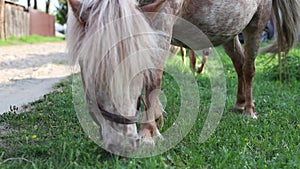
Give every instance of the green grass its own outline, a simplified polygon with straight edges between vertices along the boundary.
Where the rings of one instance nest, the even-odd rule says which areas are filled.
[[[281,69],[282,81],[288,82],[289,81],[294,81],[292,80],[300,81],[300,44],[297,45],[297,46],[288,53],[288,55],[282,58],[282,65]],[[279,76],[279,70],[280,70],[278,62],[278,57],[276,54],[276,57],[270,57],[277,61],[273,61],[269,64],[264,67],[266,74],[265,72],[265,77],[271,80],[272,80],[276,81],[280,79]]]
[[[37,35],[34,35],[30,36],[25,36],[18,38],[14,36],[9,38],[5,40],[1,40],[0,38],[0,46],[16,45],[23,44],[32,44],[44,42],[57,42],[65,40],[63,39],[65,38],[57,37],[44,37]]]
[[[235,100],[237,80],[232,64],[221,48],[217,49],[224,65],[227,87],[227,96],[225,112],[214,134],[205,143],[199,143],[199,134],[205,121],[210,104],[211,91],[209,79],[206,74],[195,77],[199,87],[201,102],[197,121],[191,131],[180,143],[170,150],[160,155],[154,157],[141,159],[134,159],[119,157],[106,152],[86,136],[78,121],[72,102],[71,86],[72,82],[71,77],[58,84],[58,89],[52,93],[45,95],[41,100],[27,105],[33,108],[25,113],[20,114],[8,113],[0,116],[0,125],[10,129],[0,135],[0,168],[123,168],[231,168],[300,168],[300,82],[294,79],[285,84],[266,76],[266,72],[269,72],[269,67],[264,65],[268,56],[258,56],[256,64],[256,75],[253,85],[253,93],[259,120],[253,120],[240,114],[230,112]],[[177,113],[179,88],[170,75],[166,73],[163,80],[163,89],[168,101],[166,109],[168,113],[165,118],[166,122],[164,130],[173,122]],[[276,65],[275,59],[270,65]]]

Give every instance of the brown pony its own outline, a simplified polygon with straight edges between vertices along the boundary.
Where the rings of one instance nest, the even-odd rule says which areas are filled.
[[[254,62],[258,52],[262,32],[273,8],[277,20],[283,19],[277,25],[279,50],[287,52],[293,46],[297,39],[297,27],[299,23],[299,1],[293,0],[166,0],[68,0],[72,8],[69,13],[68,26],[68,43],[69,55],[80,64],[82,79],[88,110],[93,118],[100,128],[100,133],[103,139],[105,149],[121,155],[125,155],[135,150],[143,144],[153,144],[153,137],[160,135],[156,121],[162,121],[162,112],[159,104],[158,95],[161,86],[162,72],[165,59],[171,42],[175,45],[197,50],[210,47],[194,39],[194,32],[189,31],[185,26],[176,22],[176,17],[160,17],[155,14],[181,17],[193,24],[205,33],[214,46],[222,45],[232,61],[238,76],[237,100],[234,106],[234,110],[243,110],[244,114],[257,118],[253,103],[252,90],[252,83],[255,72]],[[136,124],[138,120],[139,100],[144,100],[147,109],[143,117],[140,134],[138,133]],[[187,38],[195,41],[191,44],[186,44],[172,37],[182,34]],[[245,45],[243,49],[237,37],[242,31],[245,39]],[[146,99],[141,99],[141,93],[144,88]],[[143,12],[158,12],[144,15]]]
[[[228,54],[232,61],[238,76],[238,81],[237,100],[232,110],[243,110],[244,114],[249,115],[254,118],[257,118],[254,106],[252,94],[252,83],[255,72],[254,62],[258,52],[260,44],[261,33],[270,17],[272,9],[273,9],[275,17],[278,34],[278,40],[274,44],[278,49],[278,51],[288,52],[294,45],[297,41],[297,35],[300,16],[299,15],[299,2],[291,0],[271,0],[239,1],[231,0],[229,1],[215,0],[204,1],[200,0],[182,0],[181,3],[182,3],[180,16],[181,17],[192,23],[205,33],[214,46],[222,45],[226,53]],[[183,31],[184,25],[177,24],[174,25],[173,34],[184,34],[187,39],[193,39],[195,32]],[[172,39],[172,44],[183,47],[191,48],[195,50],[202,49],[208,47],[196,41],[192,46],[188,46],[176,39]],[[243,49],[238,39],[238,33],[243,32],[245,44]],[[155,0],[140,0],[141,4],[155,3]]]
[[[195,51],[191,50],[187,51],[185,48],[181,47],[180,46],[179,51],[180,52],[182,59],[182,61],[185,65],[186,59],[185,59],[187,52],[189,55],[190,67],[193,72],[202,73],[204,70],[205,65],[211,52],[211,48],[207,48],[202,50],[202,60],[201,65],[197,67],[197,70],[196,68],[197,58],[196,60],[196,55]]]

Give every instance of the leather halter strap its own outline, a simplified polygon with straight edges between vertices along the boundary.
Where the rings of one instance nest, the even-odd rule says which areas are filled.
[[[102,115],[105,119],[110,121],[113,122],[121,124],[126,124],[126,125],[130,124],[134,124],[138,122],[139,121],[140,113],[141,101],[145,102],[144,101],[141,95],[138,99],[136,115],[134,116],[124,116],[116,114],[114,114],[103,109],[99,107],[100,110]]]

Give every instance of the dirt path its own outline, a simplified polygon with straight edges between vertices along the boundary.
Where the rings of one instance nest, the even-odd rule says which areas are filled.
[[[66,46],[65,42],[61,42],[57,43],[45,43],[30,45],[31,44],[4,47],[0,47],[0,114],[9,111],[10,106],[17,106],[19,107],[24,104],[38,99],[45,94],[48,93],[53,89],[53,85],[72,73],[71,67],[67,65],[68,61],[66,54]]]

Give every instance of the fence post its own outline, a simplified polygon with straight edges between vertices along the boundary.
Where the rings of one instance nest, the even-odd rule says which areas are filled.
[[[4,12],[5,8],[5,2],[4,0],[0,0],[0,39],[5,39],[5,24],[4,26],[5,20],[5,10]]]

